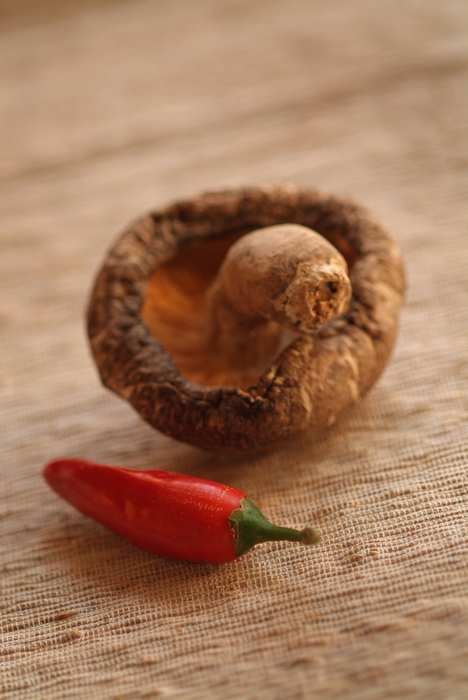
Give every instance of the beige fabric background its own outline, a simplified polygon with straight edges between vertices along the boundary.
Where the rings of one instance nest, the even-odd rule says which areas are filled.
[[[359,700],[400,698],[459,699],[468,697],[468,395],[467,54],[468,4],[463,0],[203,0],[92,2],[12,0],[0,3],[1,126],[0,333],[1,470],[0,511],[1,698],[7,700],[175,698],[276,700],[307,698]],[[106,248],[127,222],[148,210],[202,190],[263,181],[290,181],[352,195],[378,213],[400,241],[407,265],[409,288],[398,344],[389,368],[358,410],[324,435],[257,456],[217,456],[174,442],[147,427],[129,407],[100,386],[85,340],[83,313],[90,284]],[[312,551],[285,543],[264,545],[237,562],[217,568],[162,559],[140,552],[74,511],[46,488],[39,473],[46,460],[70,454],[122,465],[172,469],[232,484],[248,493],[273,520],[289,525],[317,524],[324,542]]]

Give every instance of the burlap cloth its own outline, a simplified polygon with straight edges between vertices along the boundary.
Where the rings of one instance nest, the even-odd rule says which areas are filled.
[[[414,2],[407,0],[178,1],[88,2],[6,2],[1,33],[2,107],[0,272],[1,526],[1,697],[6,700],[184,698],[317,699],[462,698],[468,697],[468,546],[467,485],[468,441],[468,280],[466,79],[468,2],[453,0]],[[218,457],[172,441],[143,424],[129,406],[101,388],[85,340],[83,313],[90,284],[105,250],[123,225],[145,211],[205,189],[285,179],[352,195],[375,211],[400,241],[407,265],[409,290],[395,356],[378,384],[354,413],[324,435],[257,456]],[[47,489],[39,473],[44,462],[61,455],[74,455],[122,465],[172,469],[233,484],[254,498],[272,520],[291,525],[316,524],[323,532],[323,543],[312,550],[284,543],[265,545],[231,565],[216,567],[181,563],[142,553],[76,512]]]

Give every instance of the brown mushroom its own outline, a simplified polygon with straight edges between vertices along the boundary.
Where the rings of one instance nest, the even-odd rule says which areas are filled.
[[[88,308],[88,334],[103,383],[131,403],[143,418],[167,435],[210,450],[249,450],[296,438],[300,434],[325,428],[356,404],[379,376],[389,358],[394,342],[405,283],[400,250],[389,233],[362,206],[322,191],[283,185],[215,192],[177,203],[136,222],[112,247],[98,275]]]

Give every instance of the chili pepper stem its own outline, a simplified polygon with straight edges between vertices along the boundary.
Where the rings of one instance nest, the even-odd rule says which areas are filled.
[[[320,533],[315,528],[306,528],[300,531],[290,528],[278,526],[269,522],[254,503],[249,499],[245,497],[240,502],[241,507],[235,510],[228,519],[234,533],[234,544],[236,556],[240,556],[257,544],[270,541],[280,541],[285,540],[309,545],[318,543],[321,538]]]

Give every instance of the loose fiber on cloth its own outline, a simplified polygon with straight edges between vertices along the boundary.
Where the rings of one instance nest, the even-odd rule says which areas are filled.
[[[461,699],[468,696],[468,177],[466,86],[468,4],[461,1],[357,0],[252,2],[248,0],[32,2],[3,2],[0,46],[2,115],[0,171],[0,457],[0,697],[5,700],[137,700],[141,698],[277,700],[307,698],[324,700]],[[352,196],[373,210],[392,231],[402,247],[408,274],[408,293],[394,357],[378,383],[354,412],[323,435],[255,455],[218,456],[170,440],[145,425],[128,405],[100,386],[84,333],[84,315],[89,289],[105,250],[128,222],[149,210],[200,191],[268,181],[289,181]],[[300,527],[310,523],[322,529],[323,543],[309,549],[287,543],[264,544],[233,564],[216,567],[169,560],[143,553],[78,513],[48,490],[40,475],[43,463],[66,454],[124,466],[168,469],[221,481],[245,491],[275,523]]]

